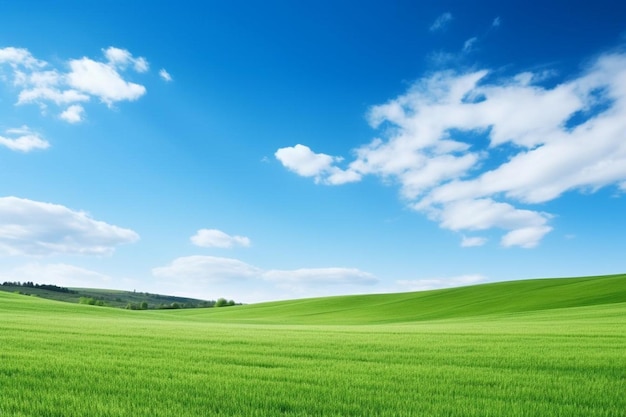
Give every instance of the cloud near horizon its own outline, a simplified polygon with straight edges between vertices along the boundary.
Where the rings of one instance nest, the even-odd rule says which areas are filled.
[[[337,267],[319,268],[302,268],[290,270],[271,269],[265,270],[237,259],[211,256],[198,255],[177,258],[165,266],[153,268],[151,273],[157,280],[154,284],[163,291],[175,292],[180,295],[203,297],[210,299],[222,296],[244,302],[256,302],[273,300],[354,294],[385,293],[428,290],[470,285],[488,281],[485,276],[478,274],[470,274],[458,276],[395,281],[394,286],[389,286],[373,274],[354,268]]]
[[[95,220],[85,212],[72,210],[64,206],[14,197],[0,197],[0,255],[19,256],[42,256],[58,254],[89,255],[109,255],[113,253],[116,246],[122,244],[135,242],[139,239],[139,235],[131,230],[108,224],[102,221]]]
[[[274,155],[287,169],[322,184],[337,185],[359,181],[366,175],[374,175],[399,186],[401,197],[411,209],[424,214],[443,228],[459,232],[479,232],[497,228],[505,231],[499,242],[504,247],[534,248],[552,228],[549,224],[552,215],[531,207],[559,198],[563,193],[574,190],[590,192],[613,185],[623,192],[626,188],[626,53],[609,53],[600,56],[578,76],[549,87],[540,84],[555,74],[549,71],[520,73],[510,77],[496,77],[495,71],[481,70],[463,72],[439,71],[417,81],[403,94],[369,110],[368,119],[372,128],[381,130],[381,136],[353,150],[354,160],[345,164],[343,158],[315,152],[303,144],[278,149]],[[462,246],[478,246],[485,243],[484,236],[463,239]]]
[[[468,275],[463,275],[454,277],[442,278],[419,279],[415,280],[399,280],[395,283],[404,291],[426,291],[435,289],[448,288],[473,285],[486,282],[487,278],[478,274],[472,274]]]
[[[252,288],[260,284],[267,292],[267,284],[274,285],[277,289],[282,290],[293,296],[309,295],[309,296],[325,294],[331,288],[347,289],[347,292],[363,286],[372,286],[380,281],[372,274],[353,268],[332,267],[328,268],[303,268],[295,270],[279,270],[275,269],[267,270],[248,264],[237,259],[201,255],[176,258],[168,265],[151,269],[153,276],[176,284],[177,288],[187,288],[206,289],[227,288],[229,284],[241,286],[244,282],[246,288]]]
[[[62,263],[47,264],[37,263],[31,263],[19,266],[6,271],[0,271],[0,281],[21,282],[32,282],[42,284],[52,284],[67,287],[78,287],[101,288],[110,287],[114,282],[112,277],[94,271],[68,264]]]
[[[119,101],[135,101],[146,93],[146,88],[142,85],[126,80],[122,74],[130,69],[137,73],[146,73],[150,66],[144,57],[134,57],[128,50],[112,47],[102,50],[104,60],[96,60],[86,57],[67,60],[64,64],[70,71],[54,68],[47,62],[36,58],[25,48],[6,47],[0,49],[0,70],[4,67],[9,69],[8,76],[0,71],[0,79],[19,90],[16,105],[37,104],[44,113],[50,104],[60,108],[59,118],[70,123],[77,123],[83,120],[85,112],[84,104],[94,98],[111,107]]]

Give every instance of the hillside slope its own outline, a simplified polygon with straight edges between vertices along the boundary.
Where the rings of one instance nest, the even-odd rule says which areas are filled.
[[[474,320],[480,317],[500,317],[518,313],[547,312],[558,309],[590,306],[617,305],[626,306],[626,274],[608,276],[510,281],[447,289],[408,293],[356,295],[273,302],[220,308],[132,311],[106,308],[55,301],[4,292],[0,292],[0,312],[37,311],[48,313],[110,317],[126,317],[130,315],[140,319],[225,323],[338,325],[404,323],[446,319],[465,320]]]
[[[0,291],[5,292],[10,292],[39,297],[47,299],[72,303],[79,303],[82,298],[90,298],[94,300],[100,301],[106,306],[113,307],[124,308],[129,304],[138,306],[144,301],[150,309],[171,307],[173,303],[185,308],[210,307],[216,302],[198,299],[140,292],[117,290],[85,288],[72,288],[56,287],[60,290],[52,290],[40,287],[27,287],[20,285],[9,285],[5,283],[0,286]]]
[[[544,279],[526,280],[494,283],[447,289],[408,293],[357,295],[273,302],[217,309],[189,310],[172,313],[211,321],[262,323],[301,324],[365,324],[394,323],[502,314],[619,303],[626,303],[626,274],[595,277]]]

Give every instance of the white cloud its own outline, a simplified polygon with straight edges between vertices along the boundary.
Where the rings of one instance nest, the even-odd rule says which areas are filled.
[[[142,57],[134,58],[130,52],[126,50],[114,47],[110,47],[103,51],[103,52],[110,66],[125,69],[131,64],[136,71],[141,73],[148,71],[149,65],[145,58]]]
[[[452,14],[448,12],[445,12],[436,19],[430,27],[429,30],[432,32],[443,30],[445,30],[453,18]]]
[[[154,268],[152,272],[154,276],[161,279],[164,287],[175,283],[177,290],[192,294],[202,294],[206,298],[216,297],[220,294],[228,294],[230,298],[246,301],[301,297],[307,297],[353,293],[364,286],[370,286],[377,283],[378,279],[371,274],[352,268],[333,267],[329,268],[306,268],[294,270],[264,270],[236,259],[207,256],[189,256],[175,259],[167,266]],[[242,291],[242,282],[246,283]]]
[[[170,74],[164,69],[160,69],[159,74],[159,75],[163,80],[167,82],[171,82],[173,80]]]
[[[33,103],[38,103],[45,108],[45,102],[52,102],[58,105],[64,105],[69,103],[84,102],[89,101],[89,96],[76,90],[70,89],[62,91],[56,88],[44,87],[34,87],[36,88],[24,89],[19,94],[17,104],[19,105]]]
[[[99,98],[110,107],[114,102],[126,100],[133,101],[145,94],[146,90],[144,86],[124,80],[119,73],[113,66],[86,58],[82,58],[77,60],[71,60],[69,63],[71,70],[67,75],[67,79],[68,85],[78,90]]]
[[[498,15],[492,22],[492,27],[499,27],[501,24],[501,19]]]
[[[103,274],[69,264],[61,263],[50,264],[30,263],[0,273],[0,280],[5,281],[18,282],[32,282],[42,284],[52,284],[67,287],[104,288],[110,287],[113,281],[111,277]]]
[[[14,197],[0,197],[0,253],[11,255],[41,255],[64,254],[107,255],[112,253],[116,245],[138,241],[139,236],[133,231],[92,219],[86,212],[75,211],[61,205],[52,204]]]
[[[249,279],[260,276],[261,270],[236,259],[207,256],[189,256],[175,259],[171,264],[163,267],[157,267],[152,270],[154,276],[161,278],[165,278],[183,281],[191,281],[202,285],[232,281],[240,281]]]
[[[339,159],[325,154],[317,154],[311,151],[309,147],[299,144],[292,147],[281,148],[276,151],[275,156],[285,167],[302,176],[319,178],[321,174],[331,169],[332,164]]]
[[[44,111],[51,103],[65,108],[60,114],[60,118],[70,123],[75,123],[83,119],[84,107],[77,105],[96,98],[110,107],[118,101],[135,101],[146,93],[146,88],[142,85],[129,81],[122,74],[130,68],[141,74],[149,70],[149,64],[144,57],[134,57],[128,50],[112,47],[103,50],[105,61],[99,61],[89,58],[71,59],[64,63],[61,69],[51,68],[51,64],[34,58],[27,49],[9,47],[0,49],[0,65],[7,64],[11,69],[11,76],[2,79],[19,88],[17,104],[38,104]],[[62,71],[69,67],[69,72]]]
[[[308,147],[304,145],[298,144],[292,147],[279,148],[275,153],[275,156],[285,167],[301,176],[312,177],[318,182],[322,181],[328,184],[343,184],[360,180],[360,175],[353,170],[344,171],[334,165],[335,163],[343,161],[341,158],[314,152]]]
[[[503,247],[518,246],[526,248],[531,248],[536,246],[543,237],[546,234],[552,230],[552,228],[548,226],[539,225],[537,226],[533,226],[525,227],[513,230],[503,236],[501,242]]]
[[[473,285],[487,281],[485,277],[477,274],[472,275],[463,275],[455,277],[445,278],[435,278],[411,280],[399,280],[395,282],[405,291],[424,291],[437,289]]]
[[[0,136],[0,146],[4,146],[14,151],[29,152],[38,149],[46,149],[51,145],[37,133],[30,130],[27,126],[15,129],[8,129],[4,134],[8,136]]]
[[[248,237],[240,236],[232,236],[216,229],[200,229],[195,235],[191,237],[191,241],[196,245],[202,247],[231,248],[235,246],[240,246],[247,247],[252,243]]]
[[[21,66],[28,68],[42,67],[46,65],[45,62],[35,59],[30,53],[27,49],[22,48],[8,47],[0,48],[0,64],[7,63],[14,67]]]
[[[549,215],[529,210],[516,209],[515,207],[507,203],[502,203],[489,199],[469,199],[467,200],[458,200],[446,204],[435,214],[442,227],[453,231],[468,230],[484,230],[496,227],[510,230],[514,230],[527,227],[543,227],[547,222]]]
[[[483,246],[487,241],[487,239],[483,237],[475,237],[477,236],[471,237],[463,236],[462,239],[461,246],[464,247],[474,247]]]
[[[294,270],[271,270],[262,274],[263,278],[267,280],[291,287],[327,285],[371,285],[377,283],[378,279],[371,274],[354,268],[305,268]]]
[[[626,53],[613,53],[600,56],[580,75],[549,87],[538,85],[548,77],[556,77],[553,71],[529,72],[494,79],[488,70],[466,72],[440,71],[418,81],[405,93],[383,104],[372,107],[368,115],[372,127],[381,129],[384,135],[353,150],[355,157],[344,170],[336,166],[343,158],[313,152],[304,145],[280,149],[276,156],[289,170],[327,184],[338,184],[349,181],[332,180],[338,173],[353,182],[368,174],[384,178],[388,184],[399,184],[401,193],[410,207],[425,214],[445,228],[460,232],[497,228],[505,230],[500,242],[504,246],[535,247],[551,229],[550,214],[532,209],[531,205],[554,200],[567,191],[582,190],[587,193],[612,185],[623,188],[626,181]],[[465,244],[476,244],[479,240],[466,240]]]
[[[80,105],[70,105],[65,111],[61,113],[60,117],[70,123],[77,123],[83,120],[84,108]]]

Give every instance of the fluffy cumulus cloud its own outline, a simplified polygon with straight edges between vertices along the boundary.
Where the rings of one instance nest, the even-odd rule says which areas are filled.
[[[591,192],[610,185],[623,189],[626,182],[626,53],[602,54],[577,76],[556,84],[550,71],[526,72],[500,78],[487,69],[466,72],[440,71],[417,81],[403,94],[383,104],[372,107],[368,115],[371,126],[384,132],[381,136],[355,149],[353,162],[345,163],[341,157],[317,153],[304,145],[279,149],[275,156],[288,170],[326,184],[338,184],[359,180],[366,175],[375,175],[399,186],[401,194],[411,208],[426,215],[444,228],[460,232],[476,232],[494,228],[503,230],[500,245],[530,248],[536,246],[551,229],[551,214],[534,209],[534,205],[551,201],[572,190]],[[478,246],[485,243],[484,237],[463,238],[462,246]]]
[[[331,268],[306,268],[294,270],[265,270],[236,259],[210,256],[188,256],[175,259],[168,265],[152,269],[154,276],[164,281],[176,284],[176,288],[188,289],[198,291],[206,291],[209,298],[212,291],[214,298],[217,290],[231,291],[239,297],[248,295],[254,297],[255,288],[260,289],[271,299],[281,298],[279,294],[283,294],[282,298],[307,297],[318,295],[331,295],[341,293],[351,293],[365,286],[375,285],[379,280],[371,274],[352,268],[335,267]],[[241,287],[244,282],[246,290],[242,295]]]
[[[83,120],[83,116],[84,110],[83,106],[75,104],[76,105],[71,105],[64,111],[60,114],[60,118],[70,123],[77,123]]]
[[[44,139],[37,133],[33,131],[27,126],[23,126],[19,128],[15,128],[6,130],[4,135],[0,135],[0,145],[12,150],[26,153],[34,150],[38,150],[46,149],[50,146],[49,142]]]
[[[0,202],[0,254],[11,255],[31,255],[35,256],[59,254],[107,255],[112,253],[117,245],[136,241],[140,238],[134,231],[113,225],[94,219],[85,212],[72,210],[64,206],[13,197],[1,197]]]
[[[11,47],[0,48],[0,70],[5,66],[9,71],[1,78],[18,90],[17,105],[38,104],[44,112],[51,104],[61,109],[58,117],[70,123],[76,123],[83,120],[85,110],[83,104],[95,99],[111,107],[117,102],[136,100],[145,94],[146,88],[142,85],[127,80],[125,76],[126,72],[144,73],[150,68],[146,59],[142,57],[135,57],[127,50],[114,47],[110,47],[102,51],[104,59],[96,60],[86,57],[68,60],[61,68],[54,68],[51,64],[35,58],[27,49]]]
[[[190,239],[196,246],[205,247],[230,248],[237,246],[247,247],[250,246],[251,242],[249,238],[244,236],[231,236],[222,231],[215,229],[201,229]]]
[[[342,161],[343,158],[335,157],[320,153],[315,153],[308,147],[304,145],[298,144],[292,147],[279,148],[275,153],[275,157],[288,169],[302,176],[314,178],[315,182],[323,182],[329,184],[341,184],[360,180],[360,174],[353,170],[348,171],[337,168],[334,164]]]

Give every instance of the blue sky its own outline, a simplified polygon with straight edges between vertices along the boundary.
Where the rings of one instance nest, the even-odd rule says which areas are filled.
[[[247,302],[339,294],[409,291],[515,279],[622,273],[626,268],[626,6],[618,1],[570,2],[512,2],[317,1],[305,5],[289,1],[176,2],[70,1],[58,3],[27,1],[0,2],[0,279],[166,293],[210,299],[225,297]]]

